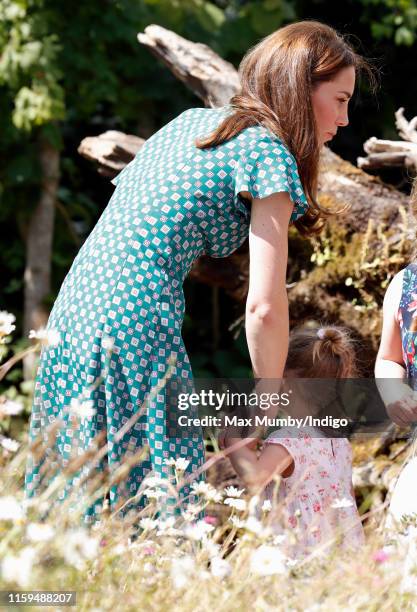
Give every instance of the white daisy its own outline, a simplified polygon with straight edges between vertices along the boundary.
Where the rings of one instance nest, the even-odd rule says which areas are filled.
[[[0,520],[10,520],[14,521],[23,519],[24,513],[21,504],[12,496],[5,496],[0,498]]]
[[[231,574],[232,569],[230,564],[225,560],[219,556],[211,557],[210,563],[210,567],[211,573],[214,577],[218,578],[223,579],[227,577]]]
[[[242,497],[240,496],[244,493],[245,489],[239,489],[233,486],[229,486],[229,487],[224,488],[224,491],[228,498],[229,497],[237,497],[235,498]]]
[[[72,398],[70,404],[70,411],[75,414],[81,418],[89,418],[93,417],[96,413],[96,409],[94,408],[94,404],[92,400],[85,400],[80,402],[78,398]]]
[[[24,407],[22,403],[13,400],[5,399],[3,395],[4,401],[0,402],[0,415],[5,416],[12,416],[19,415],[23,411]]]
[[[30,523],[27,527],[26,535],[29,540],[30,541],[35,543],[48,541],[54,536],[55,532],[53,528],[49,525],[40,523]]]
[[[0,344],[4,344],[4,338],[12,333],[15,329],[15,325],[13,325],[15,319],[14,315],[5,311],[0,311]]]
[[[164,459],[164,463],[169,466],[173,466],[177,471],[185,471],[188,466],[190,462],[190,461],[182,457],[175,459],[171,457],[172,458],[166,458]]]
[[[336,499],[331,505],[331,507],[337,509],[341,509],[351,507],[354,505],[352,501],[346,498],[341,498],[343,499]]]
[[[246,510],[247,505],[245,500],[241,499],[233,498],[227,498],[224,500],[224,504],[236,509],[237,510],[242,511]]]
[[[1,437],[1,445],[6,451],[11,452],[16,452],[18,449],[20,445],[17,441],[6,437]]]
[[[280,549],[274,546],[268,545],[262,545],[252,553],[250,560],[250,566],[252,571],[256,574],[263,576],[278,574],[284,574],[287,570],[285,557]]]
[[[41,328],[37,330],[30,330],[29,334],[29,338],[39,340],[43,345],[52,347],[58,345],[61,339],[60,334],[56,329],[50,329]]]

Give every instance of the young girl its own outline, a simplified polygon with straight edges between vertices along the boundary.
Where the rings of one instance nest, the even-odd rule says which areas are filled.
[[[353,492],[352,481],[351,447],[347,439],[325,437],[324,431],[314,427],[287,427],[274,432],[264,441],[261,453],[257,456],[253,447],[243,446],[229,455],[232,464],[252,493],[264,488],[264,497],[272,502],[272,525],[277,532],[288,530],[293,531],[295,544],[291,549],[293,553],[305,555],[319,545],[325,550],[333,544],[340,543],[345,547],[355,547],[364,543],[364,535]],[[330,379],[354,377],[356,373],[355,358],[352,342],[344,329],[332,326],[315,329],[298,329],[291,334],[284,376],[284,386],[294,390],[301,379],[314,378]],[[288,414],[296,419],[311,415],[316,418],[320,408],[313,400],[311,394],[306,398],[302,392],[296,394],[296,400],[290,403]],[[227,447],[236,445],[237,439],[226,437],[222,444]],[[277,489],[274,478],[278,473],[283,478]]]

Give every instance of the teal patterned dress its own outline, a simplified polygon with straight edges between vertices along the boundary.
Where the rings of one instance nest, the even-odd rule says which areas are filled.
[[[294,157],[279,139],[262,126],[248,127],[230,140],[216,147],[202,150],[195,147],[195,138],[210,134],[231,109],[224,107],[219,109],[193,108],[184,112],[152,136],[113,182],[116,188],[100,219],[82,247],[64,281],[50,315],[47,328],[59,331],[60,343],[42,349],[37,373],[30,427],[30,441],[40,438],[48,441],[48,427],[59,419],[61,424],[55,431],[55,440],[40,459],[39,452],[29,456],[24,487],[28,498],[35,496],[58,475],[66,474],[66,484],[57,488],[57,498],[63,501],[74,487],[81,502],[92,477],[105,474],[109,484],[107,494],[112,510],[129,500],[125,509],[142,509],[148,500],[140,488],[146,475],[169,479],[172,471],[166,460],[181,457],[189,462],[184,475],[190,478],[205,460],[202,433],[198,428],[176,436],[170,435],[166,381],[173,377],[192,388],[192,372],[181,334],[184,311],[183,282],[195,260],[203,254],[218,258],[227,257],[237,249],[249,235],[250,211],[238,194],[247,190],[255,198],[262,198],[277,192],[288,192],[294,204],[292,222],[302,216],[308,207]],[[108,449],[98,464],[84,463],[75,474],[70,469],[72,461],[93,447],[95,438],[101,432]],[[186,502],[196,500],[188,483],[180,492],[180,501],[170,498],[160,505],[161,513],[177,513]],[[99,516],[103,500],[99,498],[83,513],[85,523],[93,523]],[[77,402],[88,406],[88,414],[75,420],[73,407]],[[120,465],[130,459],[131,470],[120,479]],[[135,464],[132,458],[147,445],[149,453]],[[42,467],[46,460],[50,468]]]

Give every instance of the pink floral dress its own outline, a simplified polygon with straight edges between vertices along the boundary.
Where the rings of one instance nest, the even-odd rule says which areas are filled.
[[[313,549],[322,548],[324,552],[332,548],[333,544],[347,548],[356,548],[364,544],[364,532],[353,495],[352,482],[352,451],[349,441],[345,438],[324,438],[319,430],[312,428],[304,428],[297,430],[284,428],[274,432],[265,440],[264,444],[279,444],[286,448],[294,459],[294,470],[289,477],[283,478],[277,490],[277,484],[273,480],[266,488],[264,496],[272,502],[271,520],[275,531],[280,532],[288,531],[294,541],[291,548],[293,554],[307,554]]]

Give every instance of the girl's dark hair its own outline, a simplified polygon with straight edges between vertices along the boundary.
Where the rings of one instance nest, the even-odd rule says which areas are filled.
[[[349,386],[344,390],[344,384],[351,382],[336,379],[351,379],[359,376],[353,341],[347,329],[336,326],[330,325],[317,328],[299,328],[293,331],[290,335],[289,347],[286,368],[296,374],[298,378],[324,379],[302,384],[303,396],[307,394],[305,398],[312,406],[316,405],[319,409],[313,416],[318,418],[319,422],[325,417],[330,415],[334,418],[346,419],[347,424],[336,429],[331,426],[319,424],[318,429],[327,437],[347,437],[354,429],[349,401]]]
[[[239,67],[241,90],[229,101],[233,112],[224,119],[214,132],[196,142],[196,146],[203,149],[216,146],[232,138],[246,128],[258,124],[265,126],[284,143],[295,157],[304,191],[310,206],[306,213],[294,223],[302,234],[316,233],[320,231],[329,212],[319,205],[317,198],[320,150],[311,98],[311,93],[319,83],[330,81],[344,68],[354,67],[356,74],[366,73],[372,85],[377,84],[374,70],[364,58],[356,53],[350,44],[331,27],[316,21],[301,21],[281,28],[265,38],[245,55]],[[340,211],[332,211],[332,214],[346,211],[345,205]]]

